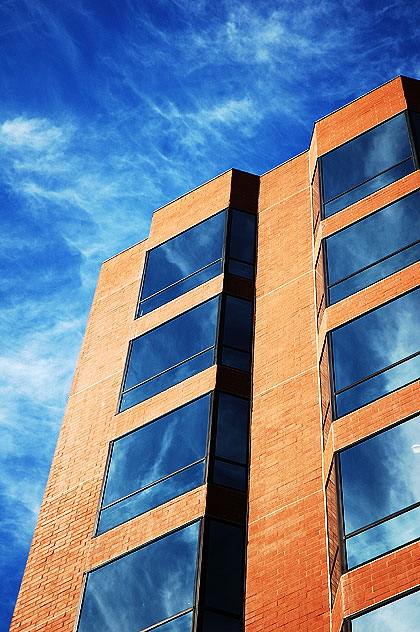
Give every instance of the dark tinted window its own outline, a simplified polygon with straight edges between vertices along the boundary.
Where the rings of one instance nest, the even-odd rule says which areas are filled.
[[[251,363],[252,335],[253,331],[253,304],[249,301],[231,296],[226,296],[225,303],[223,330],[222,364],[245,371],[250,371]]]
[[[408,174],[415,169],[405,116],[402,112],[397,116],[383,123],[323,156],[321,160],[324,210],[324,215],[329,216],[335,213]]]
[[[207,395],[190,403],[119,439],[113,443],[98,528],[98,534],[155,507],[203,483],[204,479],[204,461],[206,454],[208,422],[211,396]]]
[[[231,225],[229,249],[229,254],[228,271],[233,274],[251,279],[254,277],[255,248],[256,238],[256,215],[234,209],[231,212]]]
[[[420,256],[420,194],[416,192],[404,198],[327,238],[326,242],[329,294],[329,303],[334,303],[419,260]]]
[[[123,410],[140,402],[208,367],[214,363],[214,350],[218,309],[218,298],[216,297],[135,339],[132,343],[120,409]]]
[[[242,616],[244,583],[244,558],[245,536],[243,527],[214,520],[209,521],[207,567],[206,571],[204,604],[207,609],[213,609],[238,616]]]
[[[151,543],[97,569],[88,574],[78,627],[78,632],[94,632],[98,630],[102,632],[137,632],[193,608],[199,529],[199,523],[194,523],[159,540]],[[191,616],[187,616],[183,621],[176,620],[174,627],[167,624],[161,629],[182,632],[190,629]]]
[[[215,457],[212,482],[243,491],[247,488],[247,466],[249,431],[249,401],[241,398],[226,394],[220,393],[217,400],[216,409],[216,430]]]
[[[417,591],[369,612],[352,620],[351,625],[351,632],[417,632],[419,628],[420,598],[420,592]]]
[[[216,276],[222,272],[222,258],[223,252],[226,212],[221,212],[149,251],[146,263],[139,308],[139,315],[149,312]]]
[[[356,566],[405,544],[420,537],[420,487],[420,415],[410,420],[366,440],[342,452],[339,457],[340,465],[344,520],[344,532],[348,569]]]
[[[331,333],[333,361],[336,416],[342,416],[372,401],[417,379],[420,374],[420,331],[419,326],[420,288],[372,311],[337,329]]]

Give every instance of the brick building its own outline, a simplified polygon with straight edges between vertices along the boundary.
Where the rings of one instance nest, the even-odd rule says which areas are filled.
[[[420,82],[399,77],[315,123],[310,149],[260,177],[233,169],[154,212],[149,237],[103,264],[58,444],[10,631],[14,632],[191,632],[350,631],[415,632],[420,617],[420,424],[419,407],[420,341],[419,331],[420,179]]]

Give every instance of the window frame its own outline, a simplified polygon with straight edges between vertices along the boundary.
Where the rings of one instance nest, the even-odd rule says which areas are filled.
[[[198,534],[196,560],[194,576],[194,587],[193,606],[170,617],[148,627],[140,629],[139,632],[152,632],[164,623],[174,620],[189,612],[193,612],[192,621],[193,619],[192,631],[196,630],[197,612],[199,605],[200,571],[203,565],[203,535],[206,518],[204,514],[149,540],[109,559],[102,563],[96,565],[83,572],[83,578],[76,615],[75,632],[79,632],[79,625],[87,586],[87,582],[89,574],[131,554],[180,531],[199,522],[199,529]]]
[[[365,532],[378,525],[383,524],[420,506],[420,500],[402,509],[392,513],[383,518],[373,522],[347,534],[345,532],[344,507],[344,500],[341,465],[341,454],[347,450],[357,446],[372,438],[385,433],[412,420],[420,416],[420,410],[383,428],[350,444],[339,450],[334,455],[334,462],[336,470],[336,484],[337,512],[339,531],[339,544],[341,556],[341,575],[361,567],[385,556],[393,552],[420,541],[420,536],[377,555],[349,568],[347,557],[347,549],[346,542],[352,537],[361,533]]]
[[[214,388],[174,408],[163,414],[112,439],[109,443],[102,481],[93,529],[93,538],[99,537],[105,533],[142,515],[148,511],[152,511],[191,491],[209,483],[228,489],[233,489],[236,493],[246,494],[249,486],[250,427],[251,411],[251,402],[249,397],[234,394],[219,388]],[[114,445],[118,441],[140,430],[197,401],[209,397],[209,410],[207,422],[205,457],[198,460],[126,495],[104,506],[103,501],[107,484]],[[204,475],[202,485],[190,489],[185,492],[181,492],[172,498],[157,505],[146,511],[134,516],[98,533],[99,523],[102,511],[163,481],[201,462],[204,462]],[[216,444],[218,424],[218,416],[220,395],[225,395],[248,402],[248,407],[246,460],[245,464],[217,456],[216,451]],[[214,464],[216,460],[241,466],[245,470],[246,478],[246,488],[241,490],[226,484],[213,482]]]
[[[416,188],[408,193],[403,195],[366,215],[346,225],[333,233],[322,239],[319,257],[322,249],[323,263],[323,271],[325,282],[325,306],[329,307],[349,298],[375,284],[380,282],[396,273],[409,267],[415,263],[411,263],[396,271],[386,275],[380,279],[369,284],[341,299],[333,302],[330,299],[330,288],[331,288],[350,278],[356,277],[360,273],[379,264],[404,251],[420,243],[420,238],[382,258],[344,277],[332,284],[329,283],[327,239],[344,231],[350,227],[356,225],[370,217],[403,200],[412,195],[417,194],[419,197],[419,213],[420,211],[420,188]]]
[[[397,361],[337,391],[335,388],[335,373],[334,354],[332,342],[332,334],[336,331],[357,320],[417,290],[420,290],[420,284],[414,287],[352,318],[338,326],[328,331],[326,335],[328,348],[329,368],[329,378],[331,393],[332,422],[351,414],[375,402],[415,382],[420,379],[419,377],[389,391],[339,416],[337,414],[336,396],[343,392],[347,391],[356,386],[367,381],[372,378],[384,373],[388,370],[400,365],[409,360],[420,355],[420,349],[416,352]]]
[[[163,304],[144,314],[140,313],[142,303],[189,278],[194,276],[203,270],[213,265],[219,261],[221,262],[221,273],[211,278],[217,278],[217,276],[228,274],[232,276],[238,276],[228,270],[230,260],[236,261],[251,266],[253,270],[253,279],[240,276],[237,278],[246,279],[251,282],[255,282],[256,264],[257,240],[257,214],[251,211],[242,209],[236,206],[227,206],[197,223],[174,235],[166,240],[147,250],[145,254],[138,297],[135,310],[134,320],[141,318],[164,306],[173,300],[190,292],[193,288],[181,294],[177,297],[164,302]],[[150,252],[164,245],[212,218],[222,213],[225,213],[225,218],[223,234],[222,252],[221,257],[190,274],[165,287],[142,300],[142,295],[149,258]],[[254,260],[252,264],[244,260],[238,259],[230,256],[230,254],[233,214],[234,210],[254,216],[256,229],[255,233]],[[201,287],[201,283],[196,287]]]
[[[252,373],[253,365],[253,347],[255,324],[255,299],[250,299],[223,291],[195,305],[137,336],[129,341],[123,374],[117,402],[116,414],[120,414],[131,408],[152,398],[174,386],[183,382],[184,380],[174,383],[155,394],[121,410],[122,399],[125,394],[135,389],[139,386],[153,380],[167,372],[213,349],[213,363],[209,366],[225,366],[232,370],[248,374]],[[218,301],[214,341],[213,346],[206,348],[184,360],[137,384],[126,389],[124,387],[129,368],[132,351],[133,343],[140,338],[152,332],[214,299]],[[226,312],[226,305],[227,297],[232,297],[241,300],[250,304],[252,311],[252,320],[250,334],[250,349],[249,353],[233,346],[223,344],[223,335]],[[227,365],[221,363],[222,351],[225,346],[231,349],[236,350],[249,355],[249,372]]]
[[[211,455],[210,448],[213,430],[212,425],[214,417],[214,399],[215,389],[202,394],[168,411],[168,412],[158,416],[116,437],[109,441],[106,461],[102,478],[102,482],[96,514],[92,537],[96,538],[109,531],[138,517],[146,512],[138,514],[98,534],[99,521],[102,511],[108,507],[115,505],[123,500],[155,485],[162,481],[170,478],[176,474],[187,469],[200,462],[204,462],[204,475],[202,485],[206,485],[208,480]],[[158,421],[200,399],[203,399],[209,395],[209,415],[207,421],[207,430],[205,456],[201,459],[173,472],[172,473],[153,482],[104,506],[103,501],[107,484],[113,449],[115,442],[124,438]],[[182,492],[173,498],[158,505],[146,511],[152,511],[188,492]],[[193,487],[190,491],[199,487]]]
[[[318,157],[319,190],[321,202],[321,220],[325,220],[337,214],[355,204],[394,183],[392,182],[385,185],[354,202],[345,206],[341,209],[329,215],[325,214],[325,205],[330,202],[363,185],[377,177],[386,173],[395,167],[400,165],[412,158],[414,165],[414,169],[412,173],[420,168],[420,159],[417,155],[417,150],[409,113],[411,111],[406,108],[386,119],[342,143]],[[379,172],[374,176],[365,180],[357,185],[345,190],[341,194],[330,199],[325,202],[324,197],[324,182],[322,161],[323,157],[328,155],[340,148],[368,133],[400,115],[404,114],[408,137],[411,150],[411,156],[393,165],[384,171]],[[402,178],[399,178],[393,182],[396,182]]]

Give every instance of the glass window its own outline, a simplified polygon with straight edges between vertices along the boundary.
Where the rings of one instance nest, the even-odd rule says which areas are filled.
[[[417,379],[420,375],[420,330],[418,325],[420,309],[420,287],[368,313],[363,315],[331,332],[330,337],[332,347],[335,403],[335,413],[338,418]]]
[[[210,406],[210,394],[189,403],[113,442],[97,532],[99,534],[184,493],[204,483],[204,478],[208,423]],[[188,441],[180,441],[181,437],[187,437]]]
[[[234,368],[245,371],[250,371],[251,367],[252,336],[253,330],[253,306],[252,302],[232,296],[226,296],[224,313],[223,332],[222,364]]]
[[[420,599],[420,592],[417,591],[389,603],[351,620],[351,632],[417,632],[419,627]]]
[[[207,612],[207,622],[213,618],[209,613],[214,610],[220,614],[231,615],[234,623],[236,617],[242,617],[243,607],[245,550],[245,532],[242,526],[227,523],[212,519],[208,522],[207,564],[204,582],[204,606]],[[237,624],[233,623],[232,627],[226,627],[235,631]],[[226,621],[230,624],[230,617],[226,615]],[[220,623],[224,622],[224,617],[220,618]]]
[[[344,536],[348,570],[387,552],[420,538],[420,414],[412,419],[387,430],[341,452],[339,456],[343,508]]]
[[[329,294],[329,304],[334,303],[412,264],[420,259],[420,195],[417,191],[374,213],[327,238],[325,242],[327,259]]]
[[[247,473],[249,426],[249,400],[223,393],[219,393],[217,398],[216,411],[216,430],[215,453],[212,479],[214,483],[233,488],[245,492],[247,485]]]
[[[145,400],[203,370],[214,364],[219,297],[215,297],[207,301],[139,337],[132,341],[121,401],[120,410],[122,411]],[[222,295],[222,332],[220,337],[221,363],[226,366],[249,372],[251,367],[253,320],[253,303],[237,297]]]
[[[207,301],[139,337],[132,341],[120,409],[124,410],[155,395],[160,392],[211,366],[214,362],[214,352],[218,307],[218,296]]]
[[[358,201],[363,198],[410,173],[415,170],[415,165],[412,155],[405,114],[401,113],[328,153],[321,157],[324,216],[327,217]]]
[[[256,243],[256,216],[246,212],[235,209],[231,210],[231,222],[229,250],[228,272],[235,275],[251,279],[254,278],[255,249]]]
[[[88,573],[77,632],[94,632],[98,630],[102,632],[139,632],[162,623],[158,630],[184,632],[191,631],[191,612],[194,606],[194,597],[199,530],[199,522],[196,522],[145,546],[129,553],[103,566]]]
[[[215,215],[160,245],[148,252],[140,300],[138,316],[149,312],[216,276],[222,272],[222,262],[226,216],[224,211]]]

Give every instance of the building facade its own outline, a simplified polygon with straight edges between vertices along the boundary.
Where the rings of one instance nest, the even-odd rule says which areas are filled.
[[[315,123],[310,149],[260,177],[233,169],[154,212],[149,237],[103,265],[10,632],[242,632],[298,631],[322,632],[415,632],[420,614],[420,325],[420,81],[399,77]]]

